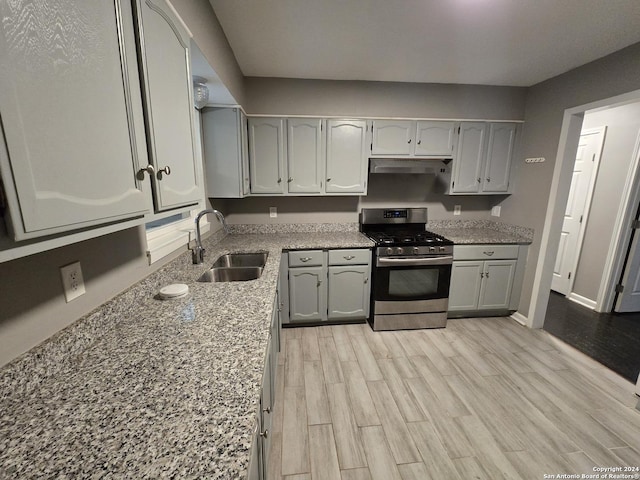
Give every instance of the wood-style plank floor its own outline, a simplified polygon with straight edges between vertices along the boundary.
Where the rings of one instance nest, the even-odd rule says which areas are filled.
[[[268,462],[269,480],[390,480],[543,479],[545,474],[594,474],[594,467],[640,467],[640,411],[635,410],[634,385],[544,331],[527,329],[507,318],[451,319],[445,329],[389,332],[373,332],[367,324],[283,329],[283,346],[278,363],[277,396],[272,432],[272,446]]]

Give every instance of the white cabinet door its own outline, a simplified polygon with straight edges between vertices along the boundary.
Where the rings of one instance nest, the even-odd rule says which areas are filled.
[[[246,128],[246,118],[239,108],[204,108],[201,113],[203,129],[205,169],[206,175],[207,193],[208,197],[225,198],[241,198],[249,193],[249,176]]]
[[[369,310],[370,287],[369,280],[369,267],[366,265],[349,265],[347,266],[330,266],[328,269],[328,318],[332,320],[335,319],[346,319],[367,318]]]
[[[414,152],[416,156],[448,157],[452,157],[454,152],[454,143],[456,136],[457,123],[453,122],[427,121],[418,121],[416,129],[415,148]]]
[[[411,121],[375,120],[373,122],[372,155],[400,155],[407,156],[413,153],[413,144],[415,133],[415,122]]]
[[[193,117],[194,113],[189,54],[190,38],[165,0],[137,0],[140,42],[145,92],[149,150],[156,169],[154,187],[156,198],[156,210],[161,211],[197,203],[203,196],[195,155],[196,130]]]
[[[283,179],[285,162],[284,161],[285,152],[284,137],[285,133],[284,126],[285,119],[280,118],[250,118],[248,123],[249,127],[249,146],[251,189],[251,194],[284,194],[284,184]]]
[[[5,145],[0,138],[0,169],[6,192],[14,239],[21,240],[144,215],[151,208],[148,178],[136,180],[136,173],[147,163],[132,11],[129,2],[100,2],[65,2],[42,0],[37,2],[0,2],[3,28],[0,33],[0,106]]]
[[[324,138],[323,119],[287,119],[287,161],[288,169],[287,188],[289,193],[311,193],[320,194],[322,190],[322,180],[324,176],[323,168],[324,164]]]
[[[448,311],[468,310],[476,310],[478,307],[478,301],[480,294],[484,264],[484,261],[460,261],[453,262],[451,278]]]
[[[483,280],[478,305],[478,309],[491,309],[496,310],[508,309],[517,261],[515,260],[494,260],[484,262]]]
[[[488,144],[482,190],[483,192],[494,193],[507,192],[509,187],[510,169],[514,151],[517,124],[511,123],[492,123],[490,126]]]
[[[366,147],[367,131],[366,120],[327,120],[326,174],[325,193],[366,194],[366,185],[368,161],[368,152]]]
[[[458,139],[457,154],[454,161],[453,174],[453,181],[451,193],[479,193],[482,183],[482,167],[484,159],[486,142],[487,124],[483,122],[463,122],[460,127],[460,131]]]
[[[323,284],[326,277],[326,271],[325,267],[317,266],[319,267],[289,268],[289,288],[290,308],[289,312],[291,321],[311,321],[326,320],[326,286]]]

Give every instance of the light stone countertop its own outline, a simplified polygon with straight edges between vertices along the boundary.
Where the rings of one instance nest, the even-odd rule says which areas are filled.
[[[248,465],[282,249],[371,248],[372,242],[358,232],[305,233],[230,235],[218,243],[206,241],[207,255],[204,265],[192,266],[189,251],[131,288],[0,370],[0,477],[26,479],[59,478],[158,478],[243,479]],[[261,278],[251,282],[200,283],[195,280],[220,254],[243,251],[269,251],[269,256]],[[164,301],[154,298],[160,287],[172,283],[187,283],[191,292],[184,298]]]
[[[495,222],[482,220],[484,221],[433,221],[428,223],[427,229],[432,232],[440,235],[452,241],[457,245],[472,244],[514,244],[527,245],[532,243],[534,235],[534,231],[532,229]]]

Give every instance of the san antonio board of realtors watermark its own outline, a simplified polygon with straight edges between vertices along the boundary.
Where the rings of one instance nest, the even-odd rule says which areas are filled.
[[[593,467],[593,473],[569,474],[560,473],[554,474],[544,474],[543,478],[551,480],[568,479],[596,479],[600,480],[611,479],[624,479],[635,480],[640,479],[640,467],[630,467],[625,466],[621,467]]]

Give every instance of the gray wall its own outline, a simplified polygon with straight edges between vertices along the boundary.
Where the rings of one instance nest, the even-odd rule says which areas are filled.
[[[524,114],[526,89],[519,87],[502,87],[467,85],[427,84],[382,82],[314,80],[283,79],[248,77],[245,81],[245,102],[243,106],[248,114],[339,116],[354,117],[391,117],[517,120],[523,120]]]
[[[357,222],[359,209],[387,206],[427,207],[429,219],[433,220],[450,219],[473,220],[490,218],[490,208],[504,200],[503,196],[492,197],[482,196],[447,196],[442,193],[442,185],[438,184],[434,176],[422,175],[375,175],[369,174],[368,196],[360,197],[277,197],[257,198],[253,197],[235,200],[214,199],[227,215],[229,223],[234,224],[287,223],[342,223]],[[269,217],[269,206],[278,208],[278,217],[274,219]],[[462,211],[460,216],[453,216],[454,205],[461,205]]]
[[[540,242],[563,119],[564,110],[635,90],[640,89],[640,43],[638,43],[605,57],[529,88],[526,100],[525,118],[520,159],[531,157],[546,157],[546,163],[522,164],[520,173],[516,186],[516,193],[502,203],[502,219],[506,222],[534,228],[536,232],[535,239],[530,249],[519,311],[526,316],[529,310],[536,265],[540,249]]]
[[[215,72],[234,98],[241,104],[245,103],[244,78],[239,66],[222,28],[208,0],[170,0],[170,1],[193,35],[193,39]]]
[[[640,127],[640,102],[596,112],[585,114],[583,128],[607,126],[605,141],[594,190],[579,263],[576,273],[574,288],[575,293],[592,300],[596,301],[608,251],[603,246],[609,245],[616,220],[616,214],[622,199],[622,187],[626,181]]]

